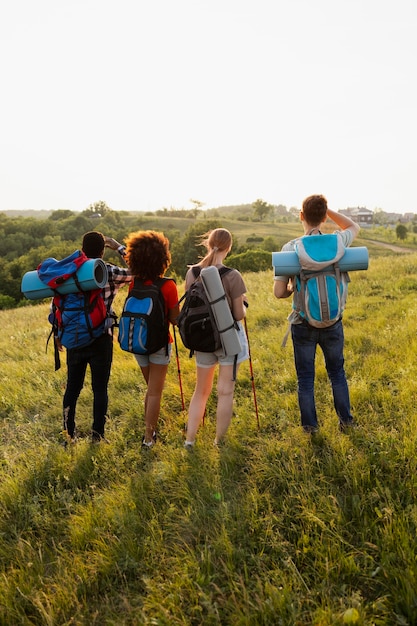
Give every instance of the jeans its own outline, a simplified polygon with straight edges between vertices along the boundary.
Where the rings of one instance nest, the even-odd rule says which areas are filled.
[[[67,383],[63,401],[63,410],[64,428],[70,437],[74,437],[76,404],[84,383],[87,365],[90,365],[93,396],[93,421],[92,430],[102,436],[104,435],[104,429],[108,405],[108,383],[111,369],[113,353],[113,339],[112,335],[105,333],[86,347],[67,350]]]
[[[298,381],[298,399],[302,426],[318,427],[314,392],[316,346],[319,345],[324,355],[326,370],[331,383],[334,405],[337,414],[341,423],[346,424],[353,421],[351,413],[349,393],[344,367],[344,335],[342,321],[340,320],[330,327],[321,329],[314,328],[305,323],[291,325],[295,364]]]

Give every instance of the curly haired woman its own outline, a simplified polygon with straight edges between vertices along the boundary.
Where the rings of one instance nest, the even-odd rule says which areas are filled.
[[[142,447],[151,448],[156,442],[157,425],[160,411],[162,393],[170,359],[173,339],[169,331],[169,323],[175,324],[179,313],[177,288],[174,280],[167,280],[161,285],[161,290],[165,304],[165,310],[168,332],[168,351],[165,346],[152,354],[146,355],[134,354],[147,385],[147,390],[144,403],[145,413],[145,431],[142,441]],[[137,231],[129,235],[126,241],[126,247],[125,260],[134,277],[140,279],[146,285],[152,285],[158,278],[163,277],[171,262],[171,256],[169,248],[169,240],[161,233],[153,231]],[[131,287],[135,284],[133,280]]]

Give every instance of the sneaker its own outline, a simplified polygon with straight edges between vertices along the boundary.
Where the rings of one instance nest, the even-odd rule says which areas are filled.
[[[304,432],[308,434],[317,434],[319,431],[319,426],[305,425],[303,428]]]
[[[194,450],[195,442],[185,441],[184,446],[184,448],[188,451],[192,451]]]
[[[94,444],[105,443],[109,443],[108,440],[105,439],[104,435],[102,435],[99,433],[95,431],[92,431],[91,438],[91,443]]]
[[[152,438],[149,442],[145,441],[145,435],[143,436],[142,441],[142,447],[146,448],[150,448],[154,446],[156,444],[157,436],[155,430],[152,435]]]
[[[75,433],[72,435],[71,435],[66,431],[63,432],[64,437],[64,441],[62,442],[62,446],[65,448],[69,446],[70,445],[74,445],[77,441],[77,437]]]
[[[342,433],[347,433],[351,430],[358,428],[358,424],[353,420],[351,420],[346,422],[340,421],[339,422],[339,431]]]

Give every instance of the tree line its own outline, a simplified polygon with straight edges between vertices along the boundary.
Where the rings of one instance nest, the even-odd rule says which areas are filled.
[[[10,217],[0,212],[0,236],[2,251],[0,262],[0,310],[30,304],[24,297],[20,290],[22,276],[27,272],[36,269],[40,262],[49,257],[61,259],[80,247],[83,234],[90,230],[97,230],[123,241],[129,232],[142,229],[151,229],[162,230],[171,242],[172,264],[169,270],[169,275],[178,279],[183,279],[188,265],[196,263],[203,252],[203,248],[196,247],[196,241],[201,234],[222,225],[218,211],[208,210],[201,219],[202,210],[197,221],[196,209],[176,211],[170,210],[160,212],[139,214],[112,210],[101,200],[84,211],[76,213],[68,210],[53,211],[47,218],[37,218],[29,216]],[[239,245],[237,238],[233,235],[234,245],[229,259],[230,265],[241,271],[260,271],[271,268],[271,252],[278,249],[279,243],[272,237],[248,237],[244,244]],[[250,206],[250,212],[242,210],[238,212],[239,216],[256,221],[262,220],[273,211],[273,207],[260,200]],[[181,224],[176,227],[175,220],[170,221],[168,227],[158,227],[158,221],[163,217],[181,217]],[[106,261],[120,263],[119,256],[106,251]],[[293,216],[289,212],[284,219],[291,221]]]

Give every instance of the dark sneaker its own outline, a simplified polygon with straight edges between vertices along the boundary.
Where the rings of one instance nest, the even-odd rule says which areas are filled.
[[[68,431],[63,431],[64,439],[62,443],[63,447],[67,447],[71,445],[74,445],[77,441],[77,437],[75,433],[71,435]]]
[[[104,443],[108,443],[108,439],[107,441],[104,436],[99,433],[95,431],[92,431],[91,439],[91,443],[94,444]]]
[[[305,425],[303,428],[304,432],[308,434],[317,434],[319,431],[319,426]]]

